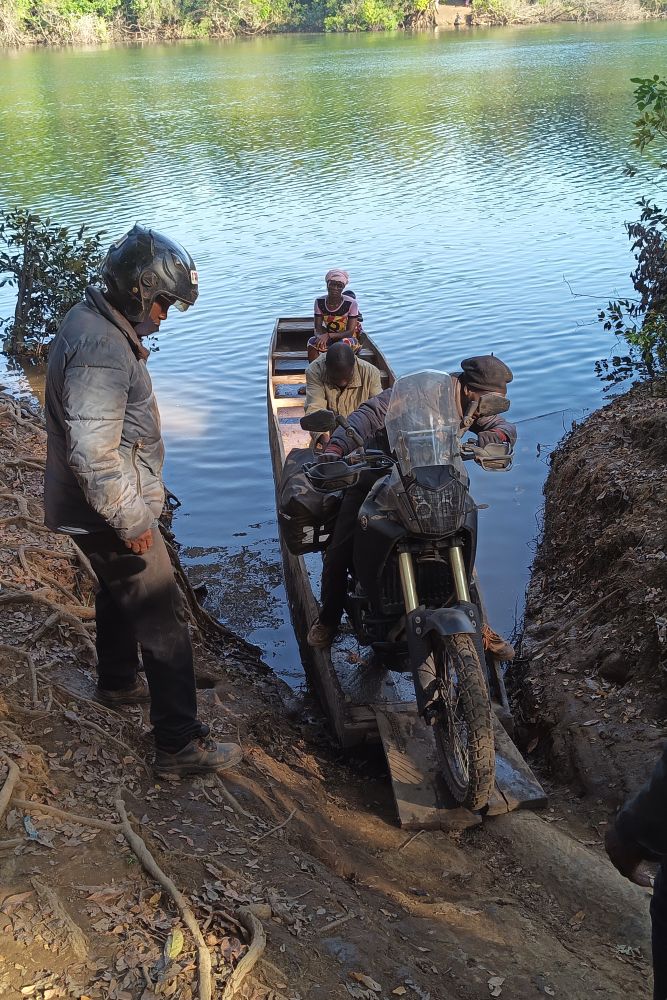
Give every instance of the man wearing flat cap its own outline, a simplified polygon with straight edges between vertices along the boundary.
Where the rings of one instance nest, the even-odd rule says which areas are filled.
[[[307,641],[313,648],[322,648],[330,646],[340,626],[346,593],[348,570],[351,566],[354,530],[359,510],[366,496],[358,490],[352,488],[346,492],[338,514],[333,535],[324,553],[320,613],[310,629]],[[465,359],[461,364],[462,371],[451,375],[457,408],[462,422],[472,402],[490,393],[507,394],[507,385],[513,378],[510,368],[492,354]],[[370,399],[348,417],[348,422],[365,441],[383,429],[392,392],[391,388]],[[478,445],[483,448],[491,444],[505,444],[510,449],[516,441],[516,427],[499,414],[490,416],[476,417],[467,429],[478,436]],[[354,446],[343,428],[337,428],[324,452],[341,456],[347,454]]]

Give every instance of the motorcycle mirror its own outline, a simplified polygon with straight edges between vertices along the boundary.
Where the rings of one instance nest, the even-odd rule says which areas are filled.
[[[344,429],[348,438],[349,438],[354,442],[357,447],[364,448],[364,440],[353,427],[349,424],[348,419],[338,413],[335,417],[336,424]]]
[[[500,393],[492,392],[479,397],[478,404],[475,416],[478,417],[492,416],[507,411],[510,407],[510,402],[508,398]]]
[[[332,410],[318,410],[301,418],[300,423],[301,428],[308,431],[317,432],[330,432],[334,430],[336,426],[336,417]]]

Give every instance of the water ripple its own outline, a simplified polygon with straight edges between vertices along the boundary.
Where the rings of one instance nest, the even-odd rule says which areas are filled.
[[[455,368],[466,355],[494,350],[513,367],[512,413],[527,421],[553,409],[580,413],[600,398],[591,364],[610,347],[605,334],[591,322],[605,298],[627,288],[630,261],[622,226],[634,213],[640,184],[620,174],[629,152],[630,78],[662,67],[666,24],[553,26],[433,36],[289,37],[89,52],[29,52],[2,58],[0,204],[21,203],[69,223],[91,222],[115,236],[139,219],[175,235],[193,252],[201,275],[201,298],[195,310],[167,322],[152,368],[158,396],[164,399],[169,484],[186,502],[177,530],[187,544],[229,544],[234,533],[273,516],[273,487],[267,451],[264,387],[267,342],[276,315],[308,313],[329,265],[348,267],[368,323],[401,373],[420,367]],[[536,446],[555,443],[564,427],[558,416],[522,425],[522,449],[511,477],[474,477],[480,498],[494,504],[482,530],[481,570],[489,582],[489,603],[500,627],[507,627],[522,596],[545,468]],[[7,289],[0,291],[0,315],[8,314]]]

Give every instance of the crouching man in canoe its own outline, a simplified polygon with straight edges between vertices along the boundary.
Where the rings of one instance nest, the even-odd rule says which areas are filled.
[[[149,354],[141,338],[157,332],[172,305],[183,311],[195,303],[198,295],[197,271],[191,256],[173,240],[137,225],[110,248],[101,271],[106,288],[87,287],[85,298],[68,312],[50,348],[46,388],[47,456],[45,483],[45,521],[49,528],[69,534],[91,563],[100,583],[96,599],[97,699],[110,707],[151,701],[150,714],[156,745],[156,772],[180,774],[218,772],[239,763],[243,754],[236,744],[220,744],[209,738],[209,728],[198,720],[192,648],[182,598],[157,521],[164,503],[162,472],[164,452],[157,406],[146,364]],[[139,675],[139,649],[149,689]]]
[[[366,494],[362,489],[354,487],[346,490],[337,518],[332,538],[324,552],[322,573],[320,615],[310,627],[307,639],[309,646],[316,648],[325,648],[331,645],[338,631],[344,608],[348,570],[351,566],[353,551],[353,538],[358,514]],[[462,362],[462,371],[451,376],[459,414],[462,420],[469,403],[488,393],[507,394],[507,384],[513,380],[512,370],[499,359],[490,355],[470,358]],[[363,405],[348,418],[350,425],[365,441],[383,429],[392,391],[388,388]],[[517,428],[499,415],[476,418],[469,430],[477,434],[479,447],[495,444],[515,445]],[[337,428],[325,449],[325,453],[341,456],[347,454],[353,447],[343,428]],[[505,658],[510,658],[514,651],[498,637],[505,648],[501,651]]]
[[[306,392],[305,415],[325,409],[347,418],[366,401],[382,392],[381,372],[372,364],[355,356],[352,347],[345,343],[337,342],[329,347],[325,354],[319,356],[306,370]],[[329,432],[315,432],[311,435],[315,450],[323,450],[330,438]]]

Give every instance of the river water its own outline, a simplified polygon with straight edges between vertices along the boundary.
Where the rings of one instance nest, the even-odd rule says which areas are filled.
[[[548,453],[571,423],[601,403],[601,387],[593,372],[594,359],[609,353],[612,339],[596,323],[596,308],[627,287],[631,261],[622,223],[634,217],[642,183],[621,174],[630,152],[632,77],[664,71],[667,23],[564,26],[415,35],[295,36],[103,50],[31,51],[1,56],[0,205],[24,205],[68,224],[90,223],[116,237],[138,220],[177,237],[198,263],[202,293],[195,309],[169,317],[150,365],[164,420],[168,456],[165,479],[184,504],[174,523],[196,577],[209,579],[212,608],[265,647],[267,659],[293,684],[303,676],[280,585],[273,487],[266,436],[266,351],[275,316],[308,314],[330,265],[349,269],[370,332],[381,343],[399,374],[426,367],[454,370],[464,356],[494,351],[514,370],[511,414],[521,424],[517,460],[509,475],[473,473],[474,496],[491,507],[480,514],[479,571],[494,625],[509,632],[521,610],[536,535]],[[3,382],[26,387],[25,381],[7,370]],[[2,289],[0,315],[11,310],[7,289]]]

